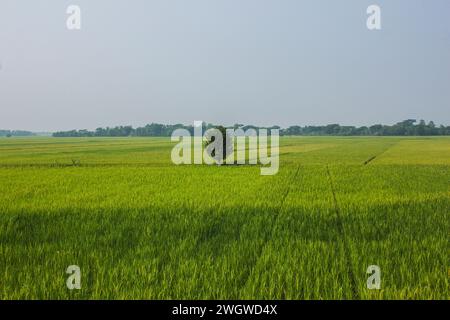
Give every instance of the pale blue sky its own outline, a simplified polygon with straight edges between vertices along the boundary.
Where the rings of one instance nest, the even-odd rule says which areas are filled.
[[[450,0],[341,0],[120,0],[42,0],[38,1],[0,0],[0,129],[23,129],[39,131],[78,129],[130,124],[136,126],[152,122],[189,124],[196,120],[227,124],[248,123],[259,125],[325,124],[329,123],[356,124],[392,123],[409,118],[432,120],[438,123],[450,124]],[[382,31],[369,31],[366,27],[366,9],[372,3],[382,7]],[[82,12],[82,31],[66,30],[66,9],[69,4],[80,5]]]

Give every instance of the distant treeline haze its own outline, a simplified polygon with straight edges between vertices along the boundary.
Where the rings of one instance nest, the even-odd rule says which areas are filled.
[[[0,137],[4,137],[21,136],[31,136],[35,135],[33,132],[20,130],[0,130]]]
[[[437,136],[450,135],[450,126],[436,125],[431,121],[427,123],[423,120],[417,121],[413,119],[409,119],[392,125],[384,125],[378,124],[367,127],[367,126],[358,127],[354,126],[342,126],[338,124],[333,124],[318,126],[292,126],[283,129],[278,126],[266,127],[266,129],[280,129],[280,135],[289,136],[289,135],[298,136],[302,135],[317,136]],[[153,123],[142,127],[134,128],[131,126],[121,126],[101,128],[97,128],[95,131],[83,130],[59,131],[52,134],[55,137],[114,137],[137,136],[171,136],[172,132],[177,129],[186,129],[193,134],[193,126],[180,124],[168,125]],[[42,135],[42,134],[19,130],[0,130],[0,137],[29,136]],[[259,127],[248,125],[237,124],[228,128],[248,130],[252,128],[258,131]],[[218,126],[210,123],[204,123],[203,128],[204,131]]]
[[[428,124],[423,120],[417,121],[413,119],[409,119],[392,125],[384,125],[378,124],[367,127],[367,126],[358,127],[354,126],[342,126],[338,124],[332,124],[320,126],[291,126],[282,130],[279,126],[265,127],[268,129],[280,129],[280,135],[288,136],[292,135],[296,136],[301,135],[336,136],[427,136],[450,135],[450,126],[436,126],[432,120]],[[53,133],[53,137],[112,137],[135,136],[170,136],[174,130],[181,128],[186,129],[193,134],[193,126],[180,124],[168,125],[153,123],[142,127],[134,128],[131,126],[118,126],[114,127],[98,128],[94,131],[82,130],[63,131]],[[258,127],[250,125],[235,124],[232,128],[236,129],[240,128],[244,130],[252,128],[258,131]],[[203,128],[204,130],[215,127],[216,125],[204,123]]]

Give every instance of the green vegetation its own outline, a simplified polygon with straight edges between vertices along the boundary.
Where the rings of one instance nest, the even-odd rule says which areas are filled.
[[[15,136],[19,137],[26,136],[32,136],[36,135],[32,132],[20,130],[0,130],[0,137],[11,137]]]
[[[211,156],[219,162],[223,163],[228,156],[230,156],[233,151],[233,137],[226,132],[226,128],[222,126],[219,126],[211,131],[214,131],[206,134],[206,139],[204,142],[204,148],[213,147],[214,142],[216,138],[212,133],[216,134],[218,131],[222,136],[221,151],[219,147],[219,154],[216,154],[217,150],[212,148]]]
[[[288,128],[282,129],[278,126],[269,127],[266,129],[280,129],[280,135],[289,136],[446,136],[450,135],[450,126],[445,127],[444,125],[436,126],[432,120],[427,125],[424,120],[420,120],[416,125],[416,120],[410,119],[395,124],[391,126],[378,124],[369,127],[365,126],[360,127],[350,126],[342,126],[338,124],[332,124],[321,126],[292,126]],[[112,128],[98,128],[94,131],[82,130],[61,131],[53,133],[53,137],[115,137],[146,136],[158,137],[165,136],[170,136],[174,130],[182,128],[188,130],[193,134],[193,126],[186,126],[181,124],[171,125],[166,125],[153,123],[142,127],[134,128],[131,126],[119,126]],[[241,128],[245,130],[252,128],[258,131],[260,128],[250,125],[234,124],[233,129]],[[216,125],[204,123],[203,132],[207,129],[217,127]]]
[[[273,176],[261,176],[258,166],[172,165],[170,158],[172,143],[166,138],[97,138],[2,138],[0,142],[0,299],[90,299],[94,298],[115,299],[188,299],[206,298],[229,299],[449,299],[449,266],[448,245],[450,224],[450,137],[281,137],[280,172]],[[81,290],[68,290],[65,284],[68,275],[64,272],[70,264],[81,267]],[[367,290],[368,265],[378,265],[381,269],[381,290]]]

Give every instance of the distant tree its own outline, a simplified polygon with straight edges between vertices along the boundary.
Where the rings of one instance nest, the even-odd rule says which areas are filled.
[[[222,126],[218,126],[214,128],[209,128],[215,130],[216,130],[220,132],[222,136],[222,147],[221,154],[217,152],[216,148],[211,152],[211,156],[217,161],[220,163],[221,162],[225,161],[226,158],[232,153],[233,149],[232,141],[231,137],[227,135],[226,128]],[[206,135],[205,147],[207,147],[211,144],[214,143],[215,139],[216,139],[214,135]]]
[[[369,127],[369,131],[371,135],[382,135],[383,126],[380,124],[375,124],[377,125],[373,125]]]

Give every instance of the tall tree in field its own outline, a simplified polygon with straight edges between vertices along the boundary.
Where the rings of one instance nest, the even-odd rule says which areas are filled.
[[[233,140],[231,136],[227,134],[226,128],[222,126],[218,126],[212,129],[216,130],[221,133],[222,137],[222,142],[221,146],[218,150],[214,149],[212,150],[211,155],[216,161],[217,163],[222,164],[225,160],[233,151]],[[216,137],[211,134],[206,134],[205,148],[207,147],[215,142]]]

